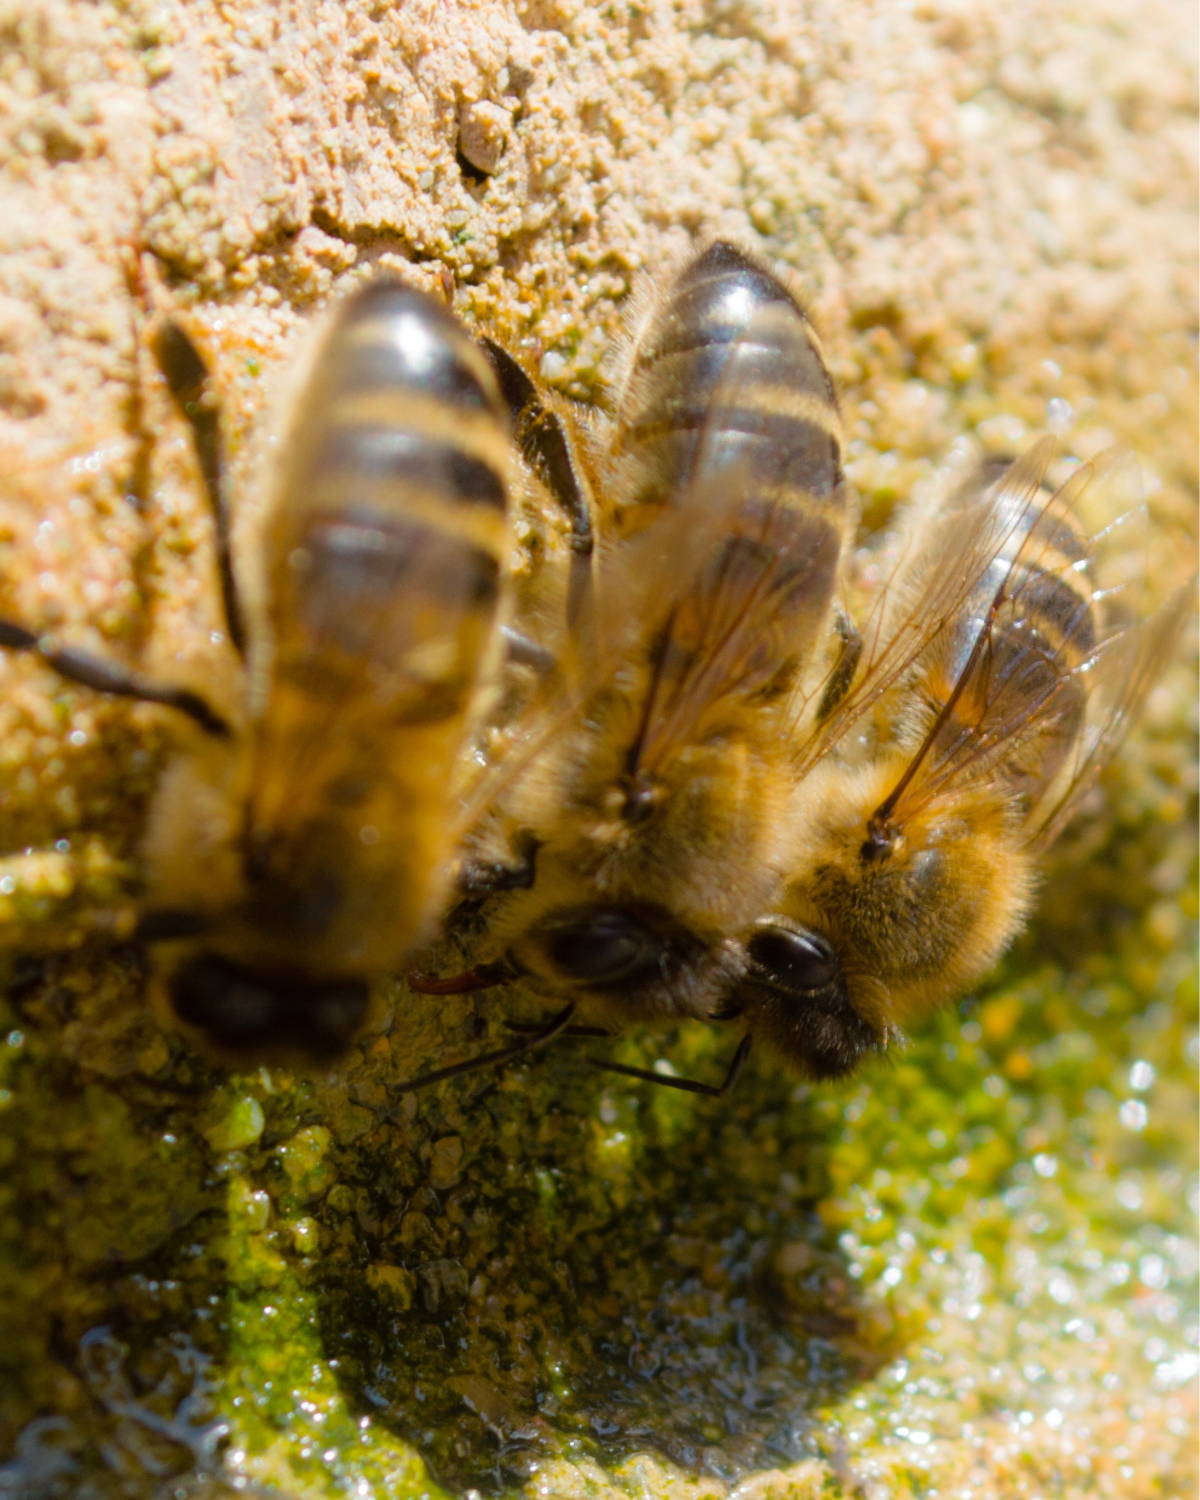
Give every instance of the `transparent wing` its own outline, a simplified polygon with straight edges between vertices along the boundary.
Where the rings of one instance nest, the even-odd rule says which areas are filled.
[[[1145,511],[1137,462],[1128,454],[1105,454],[1093,465],[1082,465],[1053,496],[1043,491],[990,575],[983,576],[978,597],[967,602],[966,625],[933,644],[922,665],[924,679],[946,685],[946,702],[882,813],[901,823],[946,788],[1000,775],[1027,806],[1026,831],[1032,842],[1048,842],[1061,828],[1119,746],[1175,644],[1186,607],[1179,595],[1149,619],[1142,614]]]
[[[1118,640],[1120,624],[1103,625],[1097,605],[1096,562],[1080,503],[1096,479],[1093,465],[1080,466],[1056,494],[1043,489],[1022,518],[1012,542],[995,560],[953,631],[936,643],[923,664],[923,676],[946,701],[888,806],[901,821],[951,784],[989,778],[1003,765],[1004,781],[1036,802],[1076,745],[1088,698],[1088,674]],[[1120,473],[1122,498],[1141,496],[1136,466]],[[1003,507],[1002,490],[994,502]]]
[[[875,599],[863,627],[863,652],[853,685],[831,713],[812,732],[799,739],[796,760],[798,776],[806,775],[959,619],[990,568],[1022,526],[1042,491],[1042,482],[1054,450],[1053,440],[1045,437],[1013,464],[993,487],[962,490],[950,502],[920,520],[907,539],[905,548],[889,579]]]
[[[528,769],[549,742],[578,723],[588,704],[617,676],[645,642],[661,634],[687,580],[695,576],[721,527],[727,498],[719,488],[690,487],[676,505],[635,536],[615,543],[601,533],[596,540],[596,578],[590,618],[573,639],[564,620],[553,634],[559,653],[555,669],[547,673],[513,720],[477,743],[462,769],[458,836],[475,825]]]
[[[706,409],[691,471],[671,501],[640,530],[619,539],[601,534],[597,542],[595,603],[591,638],[578,646],[576,660],[555,682],[556,697],[528,715],[527,728],[509,736],[500,763],[481,772],[467,798],[469,822],[536,758],[539,749],[623,671],[644,661],[649,648],[651,673],[630,772],[651,773],[680,746],[691,742],[735,705],[757,695],[781,694],[826,631],[844,537],[853,527],[841,485],[823,500],[810,495],[802,480],[814,461],[796,435],[830,444],[829,415],[787,382],[788,369],[812,360],[811,343],[793,309],[768,303],[729,347]]]
[[[1196,582],[1194,577],[1175,591],[1152,615],[1124,627],[1100,660],[1093,663],[1088,719],[1079,737],[1070,773],[1040,809],[1034,823],[1031,842],[1045,848],[1057,837],[1118,751],[1140,715],[1146,699],[1173,656],[1195,602]]]
[[[693,472],[680,501],[677,528],[688,541],[675,558],[667,557],[663,587],[656,585],[649,598],[665,601],[642,729],[632,769],[650,773],[679,747],[703,735],[736,705],[755,698],[765,704],[789,691],[826,631],[845,538],[852,525],[836,462],[830,424],[838,419],[788,378],[812,360],[810,338],[792,308],[770,303],[758,311],[742,338],[731,345],[709,406]],[[653,538],[661,522],[650,527],[647,544],[661,546],[668,533]]]

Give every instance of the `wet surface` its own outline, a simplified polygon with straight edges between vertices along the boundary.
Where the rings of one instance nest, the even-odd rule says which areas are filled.
[[[3,1257],[6,1451],[0,1494],[164,1496],[208,1473],[315,1494],[411,1495],[432,1489],[566,1493],[675,1472],[716,1490],[765,1470],[823,1476],[839,1493],[923,1494],[935,1478],[953,1494],[1087,1493],[1088,1484],[1135,1496],[1151,1472],[1187,1491],[1196,1367],[1195,961],[1162,938],[1162,871],[1184,871],[1172,901],[1188,923],[1196,905],[1187,825],[1140,817],[1092,860],[1056,873],[1043,922],[980,996],[928,1023],[907,1052],[840,1088],[815,1090],[753,1065],[728,1101],[714,1102],[597,1073],[585,1053],[716,1077],[734,1041],[728,1029],[697,1026],[609,1043],[567,1041],[529,1063],[397,1098],[389,1081],[478,1050],[505,1034],[493,999],[409,997],[340,1077],[317,1084],[266,1071],[231,1079],[211,1073],[136,1007],[140,973],[134,955],[53,959],[23,970],[10,1000],[2,1054],[8,1237]]]

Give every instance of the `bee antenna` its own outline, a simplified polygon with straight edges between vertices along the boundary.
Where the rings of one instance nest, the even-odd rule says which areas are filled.
[[[920,746],[893,790],[875,810],[868,823],[868,836],[862,848],[863,859],[869,860],[885,854],[894,841],[896,831],[892,823],[892,814],[933,747],[944,725],[949,721],[983,653],[990,646],[991,632],[997,614],[1008,596],[1007,579],[996,592],[972,649],[946,702],[942,707]]]
[[[752,1036],[746,1033],[738,1045],[723,1081],[720,1086],[609,1061],[590,1056],[586,1060],[592,1066],[600,1070],[658,1085],[698,1094],[712,1098],[720,1098],[729,1093],[743,1069],[751,1048]]]

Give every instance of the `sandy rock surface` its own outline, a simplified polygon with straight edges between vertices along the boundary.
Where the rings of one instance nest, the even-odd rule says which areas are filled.
[[[3,222],[0,226],[0,446],[8,479],[0,498],[3,604],[13,615],[159,662],[194,656],[211,671],[210,541],[185,443],[144,352],[146,319],[167,304],[184,311],[220,369],[234,451],[310,316],[341,283],[386,264],[433,288],[452,277],[458,311],[529,357],[550,384],[595,399],[627,289],[705,230],[744,237],[793,270],[811,300],[846,394],[856,480],[874,520],[959,439],[1004,448],[1049,425],[1085,456],[1116,436],[1136,446],[1161,509],[1177,517],[1191,506],[1195,231],[1195,83],[1183,4],[1068,6],[681,4],[172,5],[21,2],[3,13]],[[95,726],[131,723],[130,713],[78,699],[67,735],[47,721],[47,680],[28,664],[4,664],[3,764],[13,769],[2,813],[9,848],[53,844],[52,833],[122,822],[113,796],[130,763]]]
[[[224,670],[210,528],[185,427],[174,415],[145,345],[150,319],[173,307],[217,368],[236,483],[253,490],[255,434],[311,318],[334,292],[382,265],[452,297],[463,320],[516,349],[547,383],[586,402],[603,400],[605,362],[630,288],[704,233],[718,231],[760,247],[805,290],[844,392],[851,466],[869,525],[938,469],[1052,430],[1080,458],[1121,440],[1140,456],[1163,555],[1192,547],[1196,526],[1196,24],[1185,0],[870,3],[866,0],[610,0],[214,3],[209,0],[0,0],[0,613],[156,670],[204,679]],[[0,948],[53,947],[93,912],[136,893],[142,815],[170,742],[162,712],[98,700],[26,660],[0,653]],[[1159,1391],[1130,1426],[1099,1361],[1082,1374],[1090,1417],[1024,1428],[960,1430],[930,1462],[956,1495],[1150,1495],[1152,1473],[1178,1474],[1193,1415]],[[68,1089],[167,1077],[178,1044],[133,1028],[136,979],[106,972],[101,988],[122,1024],[38,1011],[72,1068]],[[770,1463],[760,1447],[741,1469],[744,1496],[911,1493],[931,1470],[881,1447],[855,1468],[842,1437]],[[1171,749],[1136,755],[1115,796],[1117,822],[1176,827],[1188,804],[1187,672],[1181,667],[1152,707],[1152,732]],[[540,1493],[692,1494],[685,1446],[606,1470],[594,1456],[547,1459]],[[1194,846],[1164,833],[1146,906],[1149,952],[1178,956],[1191,940],[1180,896]],[[85,1402],[50,1357],[5,1412],[4,1451],[27,1421]],[[68,1280],[43,1293],[75,1337],[109,1313],[103,1296]],[[282,1457],[283,1439],[250,1475],[323,1496],[325,1480]],[[429,1482],[411,1449],[397,1449],[375,1494],[416,1494]],[[337,1231],[300,1197],[287,1210],[295,1255]],[[468,1373],[457,1396],[484,1429],[505,1432],[506,1410]],[[381,1259],[365,1284],[407,1306],[425,1283]],[[244,1149],[201,1129],[198,1162]],[[364,1067],[379,1090],[395,1061],[374,1051]],[[857,1234],[845,1192],[827,1221]],[[700,1485],[721,1493],[729,1478],[714,1459]],[[216,1201],[211,1178],[176,1222]],[[70,1150],[89,1150],[104,1132],[82,1124]],[[260,1227],[240,1197],[233,1221]],[[300,1108],[288,1129],[319,1129]],[[87,995],[86,964],[66,990]],[[403,1433],[429,1452],[414,1417]],[[202,1470],[213,1449],[189,1448]]]

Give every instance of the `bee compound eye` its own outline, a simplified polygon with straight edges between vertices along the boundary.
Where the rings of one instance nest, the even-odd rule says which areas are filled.
[[[215,1048],[234,1053],[288,1054],[317,1063],[328,1062],[345,1049],[365,1019],[369,1002],[369,988],[364,980],[350,979],[318,983],[293,977],[260,975],[215,954],[199,954],[183,965],[172,978],[169,988],[172,1006],[178,1019],[202,1032]]]
[[[793,993],[813,995],[843,986],[843,976],[840,961],[831,944],[821,935],[810,930],[771,924],[763,926],[749,941],[748,949],[757,977],[780,989]]]
[[[596,910],[556,923],[547,935],[547,951],[556,968],[566,977],[580,983],[597,985],[634,982],[659,971],[660,940],[637,918],[625,912]]]
[[[803,1076],[817,1081],[842,1077],[854,1070],[866,1057],[884,1050],[887,1038],[856,1010],[850,996],[839,956],[827,938],[782,919],[764,922],[747,943],[751,964],[739,995],[752,1030]]]

